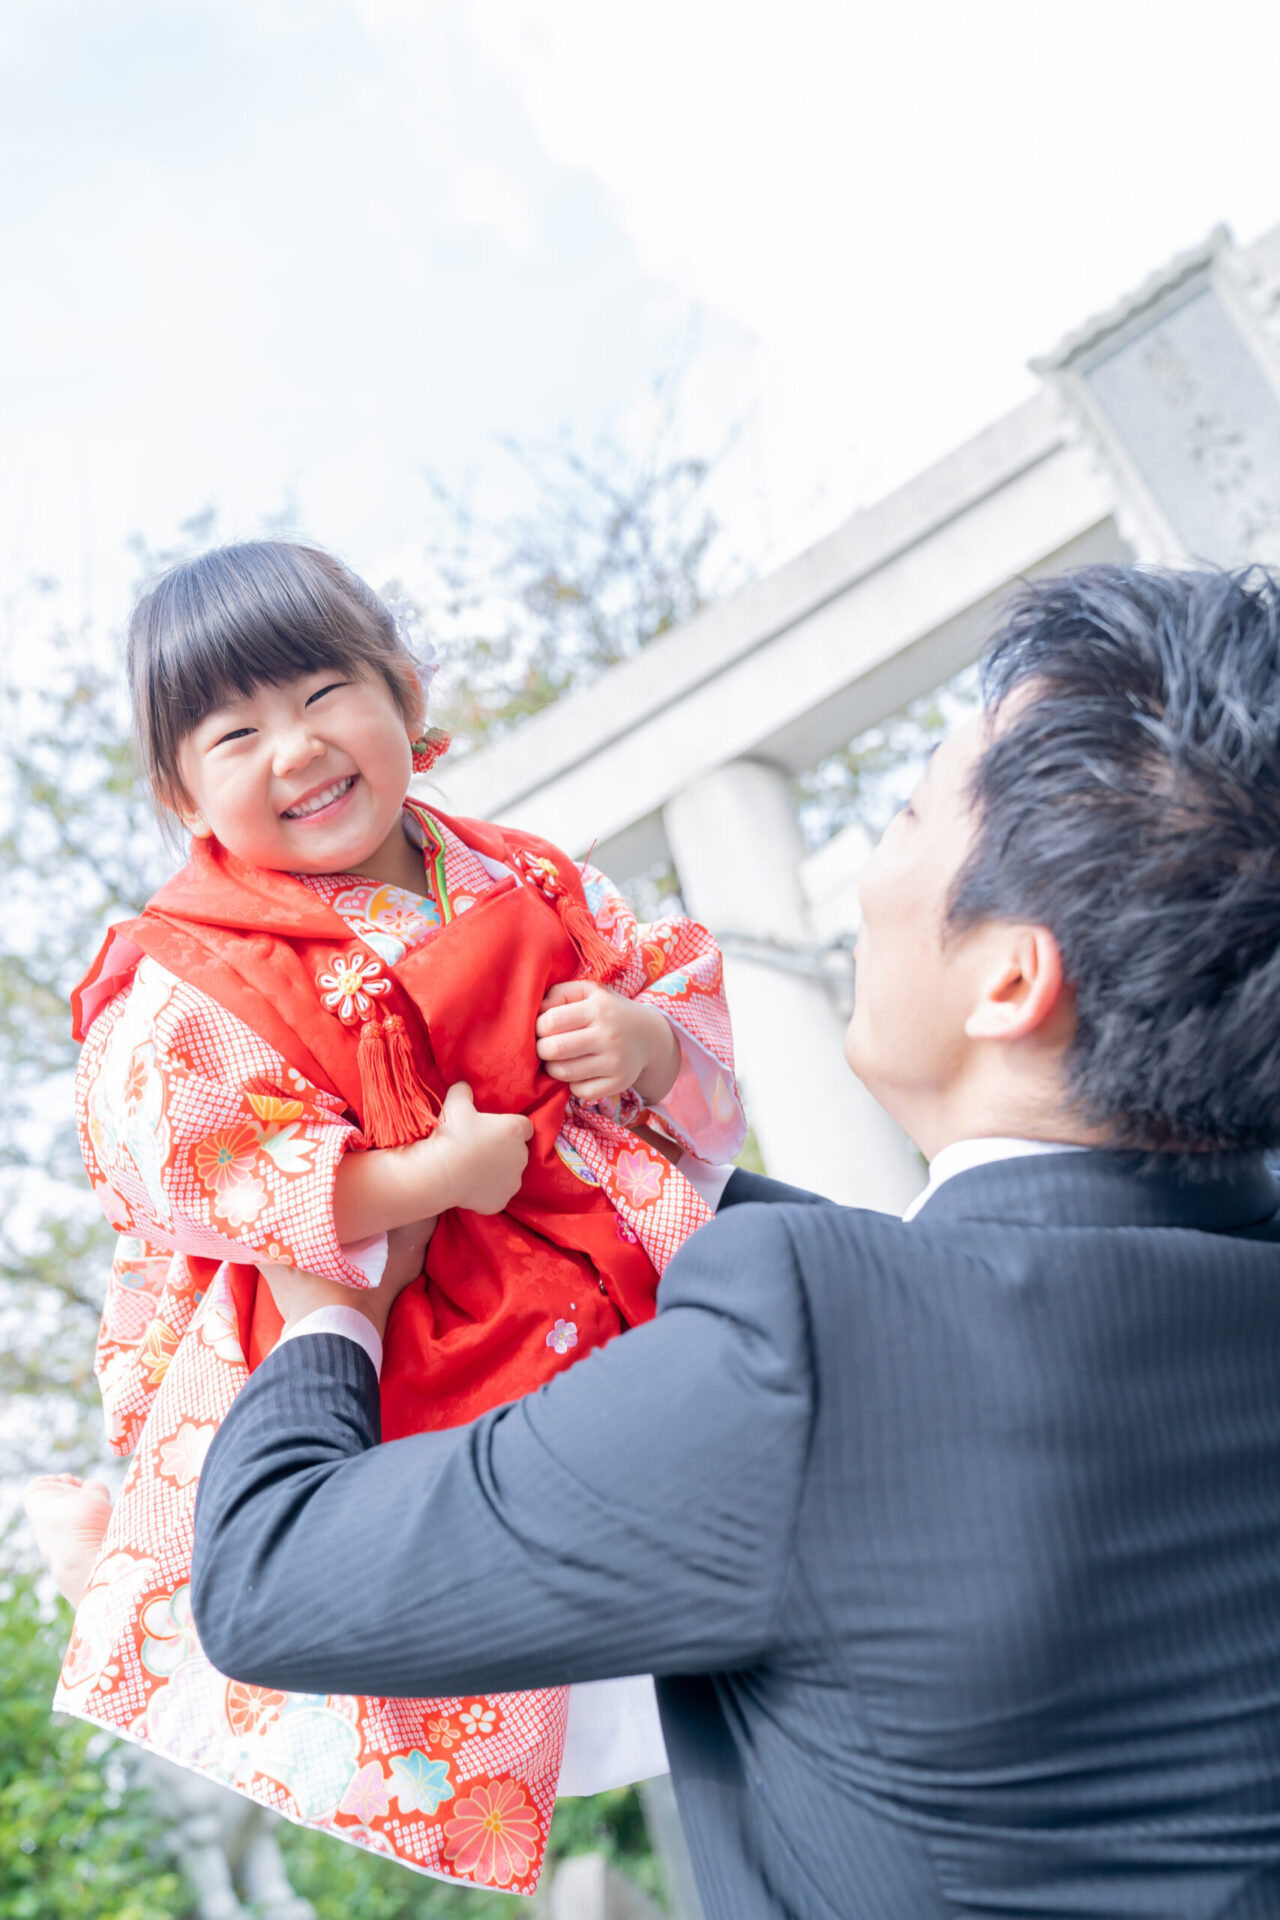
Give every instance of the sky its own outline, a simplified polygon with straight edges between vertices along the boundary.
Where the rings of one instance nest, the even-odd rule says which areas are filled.
[[[0,627],[10,671],[29,670],[52,596],[68,620],[118,627],[138,568],[129,540],[164,547],[184,520],[213,505],[224,537],[287,526],[336,549],[378,585],[424,574],[431,475],[495,512],[520,503],[520,478],[504,442],[640,445],[652,428],[654,384],[679,369],[677,430],[686,452],[724,454],[713,485],[727,540],[754,572],[778,563],[1034,390],[1026,362],[1222,220],[1246,243],[1280,219],[1273,113],[1280,10],[1253,0],[1074,0],[1068,8],[1007,0],[794,0],[785,8],[742,0],[279,0],[0,0]]]

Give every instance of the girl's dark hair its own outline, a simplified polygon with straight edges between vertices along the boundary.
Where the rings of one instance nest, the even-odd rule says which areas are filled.
[[[416,662],[399,634],[391,612],[377,594],[333,556],[310,546],[281,541],[254,541],[215,548],[170,568],[137,603],[128,632],[128,668],[139,757],[155,795],[168,808],[186,801],[178,766],[180,745],[205,716],[233,697],[246,697],[261,687],[331,668],[364,677],[380,673],[408,727],[416,727],[423,717],[424,699]]]
[[[1080,1112],[1120,1146],[1150,1151],[1267,1148],[1280,1144],[1280,576],[1260,567],[1236,572],[1105,566],[1027,585],[1016,597],[985,658],[984,689],[989,710],[1023,694],[996,730],[974,774],[977,841],[953,888],[949,920],[961,927],[988,919],[1034,920],[1054,933],[1076,1002],[1076,1032],[1068,1060],[1070,1091]]]

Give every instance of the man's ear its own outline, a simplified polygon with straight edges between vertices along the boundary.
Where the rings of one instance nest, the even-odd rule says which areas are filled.
[[[992,958],[992,964],[981,977],[979,997],[964,1026],[968,1038],[1012,1041],[1024,1038],[1044,1027],[1063,1003],[1064,976],[1060,950],[1052,933],[1042,926],[1011,926]]]

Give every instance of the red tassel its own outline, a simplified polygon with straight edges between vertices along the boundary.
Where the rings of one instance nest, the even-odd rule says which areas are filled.
[[[377,1148],[404,1146],[433,1132],[440,1119],[439,1105],[418,1079],[404,1021],[397,1013],[381,1019],[371,1016],[362,1024],[358,1053],[358,1066],[362,1090],[364,1136]]]
[[[629,957],[620,953],[603,937],[586,908],[572,895],[564,890],[556,893],[554,903],[563,925],[579,954],[590,977],[606,985],[625,969]]]

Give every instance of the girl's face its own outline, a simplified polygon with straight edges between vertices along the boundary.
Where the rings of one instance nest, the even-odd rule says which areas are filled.
[[[179,774],[192,804],[181,816],[193,833],[214,835],[228,851],[252,865],[279,871],[326,873],[357,871],[374,858],[393,835],[402,840],[400,814],[412,771],[411,743],[406,725],[381,675],[365,679],[331,667],[279,685],[266,685],[209,713],[184,740],[178,755]]]

